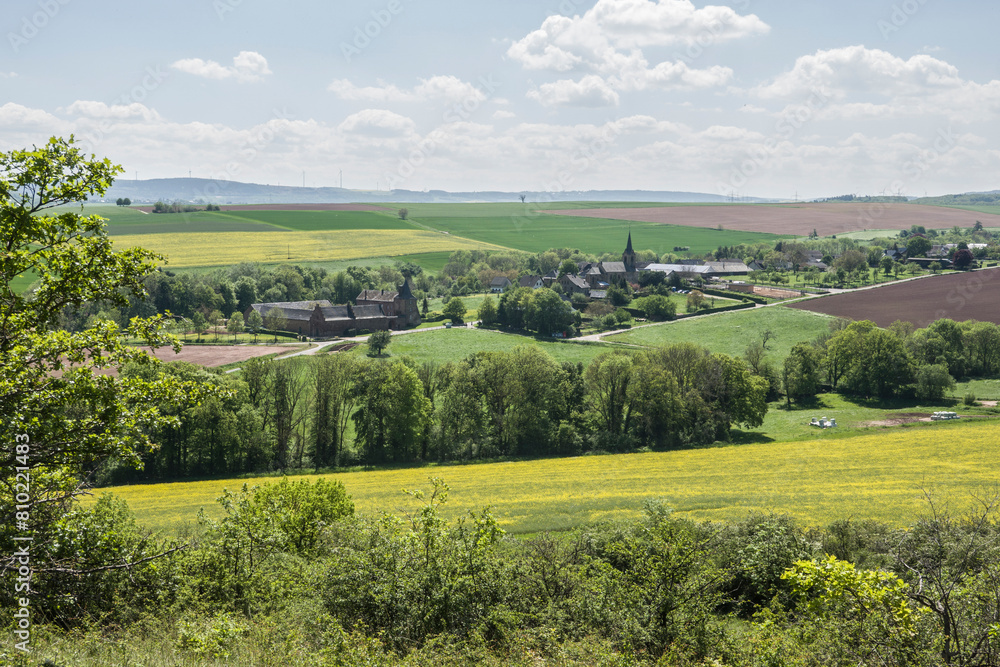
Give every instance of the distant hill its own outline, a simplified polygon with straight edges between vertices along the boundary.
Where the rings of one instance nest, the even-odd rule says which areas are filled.
[[[927,197],[915,199],[911,203],[933,205],[1000,205],[1000,190],[985,192],[979,192],[931,197]]]
[[[425,192],[404,190],[376,191],[267,185],[194,178],[171,178],[173,179],[118,180],[103,198],[112,202],[119,198],[130,198],[134,204],[178,201],[192,203],[243,204],[290,203],[344,203],[359,202],[412,203],[516,202],[523,193],[529,202],[599,201],[681,203],[723,203],[731,201],[729,197],[703,193],[631,190],[540,192],[451,192],[435,190]],[[755,198],[741,198],[740,202],[757,203],[774,201]]]

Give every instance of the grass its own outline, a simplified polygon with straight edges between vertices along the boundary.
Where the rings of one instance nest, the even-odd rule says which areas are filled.
[[[825,439],[679,451],[334,474],[323,476],[343,482],[360,512],[369,515],[413,506],[400,490],[429,487],[428,476],[442,477],[452,488],[446,511],[451,517],[492,504],[504,528],[515,533],[559,530],[597,521],[637,516],[646,501],[663,500],[680,515],[701,520],[737,520],[753,510],[789,513],[805,526],[821,526],[840,518],[875,519],[898,525],[907,524],[926,507],[925,490],[959,508],[971,503],[971,494],[995,489],[1000,469],[993,445],[1000,437],[1000,422],[939,424],[875,432],[851,438]],[[218,516],[216,499],[224,488],[237,489],[245,480],[214,480],[114,488],[114,492],[129,501],[141,522],[156,529],[175,530],[194,523],[199,507]],[[268,481],[248,479],[250,485]]]
[[[770,329],[775,336],[768,344],[768,357],[777,362],[783,360],[796,343],[808,341],[829,330],[830,317],[778,306],[769,306],[750,310],[734,311],[640,328],[625,333],[607,337],[605,341],[651,346],[659,346],[681,342],[692,342],[706,347],[715,352],[741,357],[749,342],[759,338],[764,331]]]
[[[956,383],[956,387],[951,395],[958,399],[962,399],[968,393],[973,393],[977,399],[994,400],[1000,400],[1000,378],[982,378],[978,379],[968,380]]]
[[[414,230],[414,225],[400,219],[396,215],[378,212],[348,211],[248,211],[242,212],[228,211],[220,215],[257,222],[296,231],[305,231],[391,229]]]
[[[191,233],[115,236],[115,243],[119,248],[139,246],[167,256],[170,268],[229,265],[245,261],[254,261],[276,263],[312,263],[333,260],[350,260],[376,256],[412,255],[416,253],[449,251],[474,248],[498,249],[483,243],[423,231],[407,230],[346,230],[322,232],[261,232],[252,234],[232,233]]]
[[[567,361],[587,363],[600,354],[609,350],[609,346],[594,344],[590,345],[570,342],[540,340],[530,337],[482,329],[458,328],[429,331],[393,337],[387,352],[394,357],[409,356],[418,362],[433,361],[438,363],[457,362],[479,351],[508,351],[520,345],[537,345],[559,362]],[[353,353],[365,354],[365,346],[358,346]]]
[[[411,219],[429,228],[459,236],[527,252],[541,252],[552,248],[567,247],[595,254],[621,251],[630,230],[636,250],[652,250],[658,255],[673,251],[674,246],[689,246],[693,254],[702,254],[714,250],[721,245],[734,245],[742,243],[773,242],[778,236],[754,232],[726,231],[653,223],[544,214],[527,216],[431,216],[411,212]]]

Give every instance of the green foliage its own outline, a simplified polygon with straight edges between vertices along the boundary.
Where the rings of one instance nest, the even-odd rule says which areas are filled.
[[[660,295],[651,295],[636,299],[631,303],[632,307],[638,309],[643,312],[648,319],[659,321],[662,320],[673,320],[676,316],[676,303],[666,296]]]
[[[827,637],[835,641],[841,653],[864,664],[901,665],[921,665],[920,655],[932,646],[922,628],[923,611],[914,608],[909,601],[910,587],[893,573],[858,569],[852,564],[830,556],[823,560],[799,561],[783,575],[791,584],[793,591],[803,602],[803,611],[819,623]]]
[[[916,397],[923,400],[940,401],[946,392],[953,390],[956,382],[948,372],[948,368],[942,364],[926,365],[918,367],[916,375]]]
[[[368,336],[367,342],[368,352],[369,356],[377,357],[382,355],[391,341],[391,332],[382,330],[374,332]]]
[[[467,311],[466,307],[460,298],[451,298],[442,311],[443,316],[455,322],[461,323],[464,319],[465,315]]]
[[[823,361],[821,352],[810,344],[800,343],[793,347],[789,355],[784,362],[783,376],[787,397],[799,400],[813,397],[820,391],[820,383]]]
[[[486,296],[481,303],[478,313],[478,319],[485,325],[490,325],[496,322],[497,314],[497,308],[494,299],[490,296]]]
[[[96,464],[113,458],[125,465],[138,465],[150,445],[148,429],[174,421],[157,408],[161,402],[180,406],[198,402],[208,394],[202,386],[169,378],[121,378],[107,373],[131,364],[153,366],[158,362],[141,350],[124,343],[133,338],[152,346],[180,345],[164,331],[162,318],[134,318],[122,327],[107,319],[75,333],[57,329],[61,317],[92,301],[120,307],[144,295],[143,277],[153,269],[157,256],[137,248],[116,252],[101,218],[58,207],[103,195],[120,169],[106,160],[87,159],[70,140],[52,139],[41,148],[0,153],[0,234],[4,249],[0,262],[3,287],[0,298],[0,436],[7,445],[0,456],[4,493],[0,495],[0,513],[13,518],[15,478],[19,465],[31,478],[31,496],[27,509],[39,555],[32,564],[36,573],[61,570],[86,576],[75,555],[57,563],[42,556],[41,545],[52,544],[52,535],[87,474]],[[11,281],[28,272],[38,277],[38,288],[24,295],[9,288]],[[12,520],[0,530],[0,542],[6,555],[14,553]],[[5,571],[17,565],[9,555],[0,560]],[[40,593],[40,605],[58,594],[53,590]],[[120,551],[115,556],[126,560],[130,555]]]

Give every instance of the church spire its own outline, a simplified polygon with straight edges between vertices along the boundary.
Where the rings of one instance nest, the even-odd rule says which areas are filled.
[[[628,236],[627,246],[622,255],[622,261],[625,266],[626,272],[631,273],[635,272],[636,254],[633,249],[630,230]]]

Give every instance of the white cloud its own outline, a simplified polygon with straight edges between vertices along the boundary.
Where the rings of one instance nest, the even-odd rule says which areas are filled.
[[[498,120],[514,118],[516,117],[516,114],[510,111],[504,110],[498,110],[493,114],[493,118]]]
[[[506,54],[527,69],[543,69],[564,72],[576,69],[589,69],[606,73],[616,71],[631,59],[642,58],[641,48],[697,44],[702,45],[731,40],[768,32],[770,28],[755,15],[742,16],[729,7],[709,6],[697,10],[689,0],[598,0],[597,4],[582,16],[551,16],[544,21],[541,27],[510,46]]]
[[[0,79],[15,78],[19,75],[15,72],[11,71],[12,72],[4,72],[0,71]]]
[[[159,119],[159,115],[153,110],[140,103],[133,103],[126,105],[108,105],[102,102],[82,100],[78,100],[71,104],[65,111],[70,114],[93,118],[125,120],[126,119],[138,118],[149,121]]]
[[[389,103],[394,102],[420,102],[444,100],[449,102],[482,101],[486,99],[485,94],[473,84],[449,75],[439,75],[423,80],[411,90],[404,90],[393,84],[378,81],[376,86],[360,87],[347,79],[336,79],[328,85],[327,90],[334,93],[341,99],[352,101]]]
[[[225,66],[214,61],[197,58],[183,59],[172,63],[171,67],[180,71],[197,76],[210,79],[220,80],[233,78],[240,82],[256,82],[262,80],[264,76],[271,74],[266,58],[259,53],[251,51],[242,51],[233,58],[233,65]]]
[[[538,90],[529,91],[526,96],[535,100],[546,106],[569,106],[594,108],[598,107],[617,106],[619,102],[619,95],[598,75],[588,75],[579,81],[561,80],[551,83],[542,84]]]
[[[344,133],[386,138],[391,137],[399,137],[414,134],[416,126],[412,119],[387,110],[377,109],[367,109],[348,116],[337,128]]]
[[[553,99],[559,105],[609,106],[618,104],[618,92],[639,91],[651,88],[668,89],[703,89],[727,85],[733,78],[733,69],[717,65],[702,69],[692,69],[685,56],[676,53],[674,59],[651,64],[642,49],[653,47],[693,45],[702,51],[707,45],[768,32],[770,28],[755,15],[741,15],[729,7],[709,6],[697,10],[689,0],[598,0],[596,5],[581,16],[550,16],[541,27],[510,46],[506,54],[527,69],[588,73],[582,78],[545,84],[528,97]],[[603,83],[598,83],[596,75],[603,77]]]
[[[818,96],[827,100],[821,114],[825,118],[851,119],[864,117],[945,116],[957,121],[970,121],[990,118],[1000,111],[1000,81],[995,80],[982,84],[963,79],[954,65],[925,54],[916,55],[906,60],[885,51],[858,45],[823,51],[798,58],[793,68],[752,91],[762,98],[797,100]]]
[[[11,102],[0,106],[0,128],[13,129],[29,126],[55,126],[61,124],[58,118],[41,109],[34,109]]]

